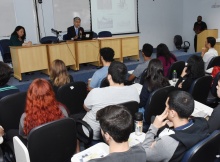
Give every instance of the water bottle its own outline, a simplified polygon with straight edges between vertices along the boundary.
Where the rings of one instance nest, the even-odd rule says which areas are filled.
[[[172,81],[175,82],[177,81],[177,74],[176,70],[173,70],[172,77]]]
[[[135,134],[138,135],[138,136],[142,134],[143,128],[143,114],[141,112],[137,112],[136,114],[135,112]]]

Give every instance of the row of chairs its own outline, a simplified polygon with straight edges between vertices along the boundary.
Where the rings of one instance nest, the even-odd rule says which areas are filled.
[[[112,37],[112,33],[109,31],[102,31],[97,34],[96,32],[92,32],[93,34],[93,38],[97,38],[100,37],[98,38],[108,37]],[[63,40],[68,40],[67,35],[68,34],[64,34],[63,36]]]
[[[19,94],[14,94],[4,98],[1,100],[0,101],[0,112],[5,112],[5,114],[0,113],[0,124],[1,124],[5,127],[5,131],[8,131],[6,130],[10,129],[7,125],[7,124],[11,124],[10,127],[15,129],[18,127],[18,123],[20,118],[20,115],[17,115],[18,117],[11,116],[13,114],[18,113],[22,114],[24,110],[24,106],[23,109],[19,111],[18,112],[18,106],[23,104],[24,105],[25,103],[26,94],[25,92],[21,92],[20,95],[23,96],[23,99],[19,98],[19,100],[13,97]],[[152,93],[150,97],[149,98],[147,105],[148,105],[148,111],[145,115],[145,119],[149,124],[151,116],[161,114],[163,111],[165,107],[164,104],[166,100],[167,96],[167,94],[171,91],[175,89],[174,87],[165,87],[163,88],[158,90]],[[5,102],[1,102],[8,99],[6,98],[10,98],[12,97],[14,102],[7,102],[7,103],[11,103],[11,109],[13,112],[12,111],[9,118],[5,110],[10,110],[7,106],[9,105],[7,104],[1,104]],[[130,105],[132,112],[133,110],[132,115],[134,115],[138,108],[138,104],[136,103],[135,102],[133,106],[131,106],[131,103],[127,103],[127,105],[125,104],[126,107],[129,107]],[[70,84],[66,87],[69,87],[69,89],[76,90],[77,85],[75,84],[73,89],[73,84]],[[68,99],[71,95],[71,93],[68,93]],[[11,121],[9,123],[3,122],[7,120],[7,121]],[[17,103],[16,104],[16,106],[14,105],[12,103]],[[1,108],[6,108],[3,110],[1,110]],[[13,117],[13,120],[9,120],[12,119]],[[160,98],[160,100],[157,99]],[[12,126],[13,124],[14,126],[14,127]],[[14,101],[19,101],[17,102]]]
[[[68,128],[74,128],[74,121],[71,119],[65,118],[67,119],[62,119],[58,121],[51,122],[44,125],[31,131],[30,135],[28,137],[28,148],[22,143],[18,137],[13,138],[16,160],[16,162],[45,162],[43,161],[63,162],[69,160],[73,156],[76,144],[76,134],[73,129]],[[209,136],[194,146],[185,153],[183,157],[181,162],[196,162],[201,161],[208,162],[216,160],[219,154],[220,136],[220,131],[216,130]],[[64,139],[61,143],[61,138]],[[54,156],[47,156],[52,155]]]

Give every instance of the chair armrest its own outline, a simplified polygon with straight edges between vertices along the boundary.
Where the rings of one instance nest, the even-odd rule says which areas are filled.
[[[186,42],[190,48],[190,42],[188,41],[184,41],[184,46],[186,46]]]
[[[79,140],[85,144],[86,145],[88,145],[92,142],[93,138],[93,130],[90,126],[89,124],[82,120],[76,120],[77,136],[78,140]],[[82,126],[83,126],[88,130],[89,134],[89,136],[87,136],[83,133],[85,132],[82,132]]]

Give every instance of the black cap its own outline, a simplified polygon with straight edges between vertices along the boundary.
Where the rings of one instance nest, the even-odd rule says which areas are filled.
[[[137,112],[136,114],[135,112],[135,120],[138,121],[142,121],[143,119],[143,114],[141,112]]]

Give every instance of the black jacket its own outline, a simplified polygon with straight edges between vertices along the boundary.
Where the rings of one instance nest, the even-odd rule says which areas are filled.
[[[194,118],[192,119],[194,123],[191,127],[190,127],[183,130],[174,130],[175,134],[169,135],[173,138],[178,141],[179,141],[179,144],[170,161],[181,161],[182,158],[185,152],[199,142],[204,139],[209,135],[209,128],[208,123],[205,118]]]
[[[70,26],[72,27],[67,28],[67,40],[71,40],[72,37],[73,39],[76,35],[76,34],[74,26]],[[78,32],[78,38],[79,36],[80,30],[82,33],[83,36],[84,34],[84,29],[81,27],[79,27]]]

